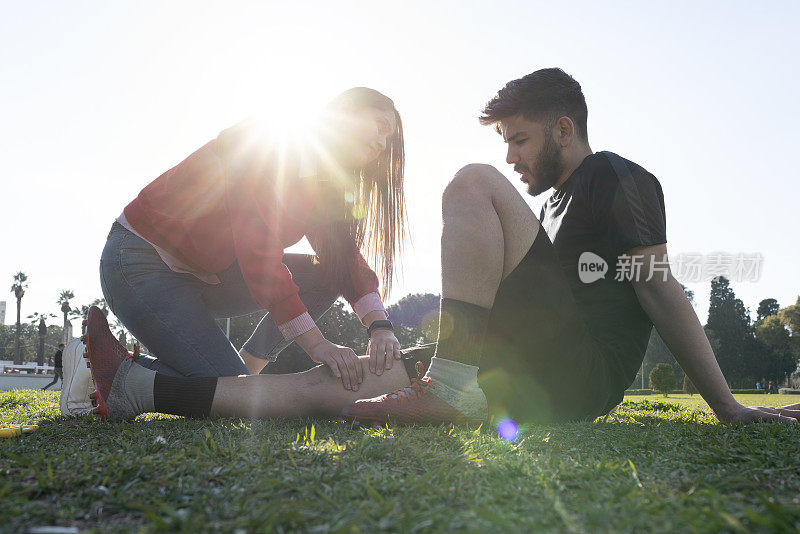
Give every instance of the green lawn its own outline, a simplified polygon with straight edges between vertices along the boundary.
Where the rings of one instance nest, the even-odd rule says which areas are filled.
[[[0,531],[19,532],[33,526],[58,525],[98,530],[265,531],[357,532],[394,531],[599,532],[790,531],[800,530],[800,429],[795,425],[768,423],[744,427],[726,427],[717,423],[698,396],[630,397],[625,403],[636,411],[619,413],[599,421],[524,428],[519,440],[507,444],[488,429],[441,427],[365,429],[330,421],[187,420],[165,416],[140,417],[136,422],[105,424],[86,418],[68,419],[58,416],[57,392],[0,392],[0,423],[40,423],[36,433],[0,441]],[[755,403],[800,402],[797,396],[758,396]]]
[[[738,394],[734,397],[741,403],[748,406],[780,406],[800,403],[800,395],[794,395]],[[655,395],[633,396],[628,396],[625,400],[632,401],[650,400],[648,401],[677,403],[681,406],[696,408],[708,409],[708,405],[699,394],[690,395],[686,394],[671,394],[666,398],[661,394],[653,394]]]

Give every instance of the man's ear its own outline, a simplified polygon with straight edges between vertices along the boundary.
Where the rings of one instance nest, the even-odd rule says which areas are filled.
[[[561,147],[564,148],[568,147],[571,143],[575,135],[575,127],[572,119],[566,116],[562,116],[557,121],[555,130],[556,140]]]

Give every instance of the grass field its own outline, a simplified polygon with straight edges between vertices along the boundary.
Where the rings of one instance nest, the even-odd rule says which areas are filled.
[[[800,530],[800,430],[797,425],[767,423],[743,427],[720,426],[698,395],[630,397],[625,404],[635,411],[618,413],[597,421],[524,428],[516,442],[505,442],[489,429],[443,427],[356,429],[346,423],[317,420],[187,420],[166,416],[145,416],[132,423],[99,423],[87,418],[66,419],[58,415],[57,392],[0,392],[0,423],[40,423],[34,434],[0,440],[0,531],[15,532],[42,525],[77,526],[80,530],[267,531],[360,532],[392,531],[603,532],[787,532]],[[800,401],[797,396],[761,395],[743,399],[749,403],[778,405]]]
[[[655,394],[643,396],[628,396],[625,400],[635,402],[645,400],[656,402],[665,402],[676,403],[683,407],[709,410],[708,405],[699,394],[690,395],[686,394],[671,394],[666,398],[661,394]],[[764,406],[779,406],[800,403],[800,395],[737,394],[735,396],[738,401],[743,404],[749,406],[759,405]]]

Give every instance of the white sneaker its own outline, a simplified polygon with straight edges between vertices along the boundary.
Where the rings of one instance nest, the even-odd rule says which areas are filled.
[[[91,412],[93,408],[89,395],[94,391],[91,369],[86,365],[88,361],[84,358],[85,346],[81,340],[76,338],[71,340],[66,346],[63,352],[63,378],[60,396],[60,410],[63,415],[77,415]]]

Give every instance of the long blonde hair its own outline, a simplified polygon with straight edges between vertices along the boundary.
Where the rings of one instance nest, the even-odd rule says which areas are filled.
[[[342,204],[343,216],[334,221],[329,220],[320,230],[321,238],[316,247],[318,256],[331,284],[346,288],[352,283],[349,274],[350,262],[353,256],[353,247],[364,253],[365,258],[375,271],[383,288],[383,297],[390,295],[397,255],[402,254],[406,231],[406,214],[403,188],[404,168],[404,143],[402,122],[392,100],[376,90],[364,87],[355,87],[340,94],[328,106],[335,109],[342,101],[347,101],[358,107],[369,107],[394,112],[396,124],[385,149],[376,161],[354,171],[354,190],[352,199],[344,199],[339,187],[331,187],[329,202],[335,205]]]

